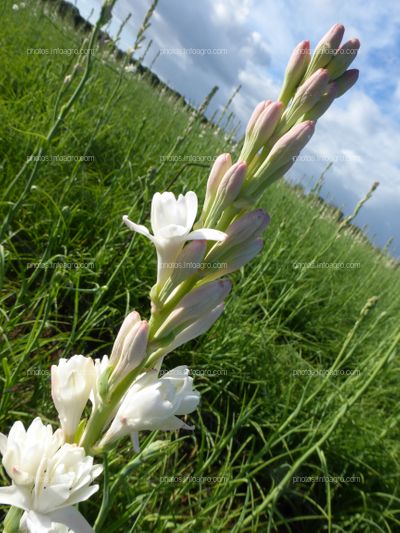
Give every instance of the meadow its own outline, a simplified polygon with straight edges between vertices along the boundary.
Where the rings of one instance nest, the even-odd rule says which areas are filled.
[[[399,402],[400,280],[398,262],[375,247],[318,197],[318,187],[309,196],[281,180],[265,193],[261,206],[272,216],[261,255],[233,277],[234,286],[225,312],[216,325],[205,335],[167,356],[166,368],[188,363],[202,398],[201,407],[191,417],[195,432],[148,434],[138,456],[127,442],[109,456],[104,502],[99,494],[79,507],[98,532],[171,531],[243,532],[266,531],[390,532],[400,530],[399,464],[400,460]],[[1,315],[0,425],[5,433],[16,418],[28,424],[37,414],[55,426],[58,419],[50,398],[50,366],[60,357],[82,354],[97,357],[109,353],[115,333],[129,309],[145,312],[157,262],[151,244],[122,226],[122,214],[148,225],[151,196],[157,191],[196,191],[201,197],[213,158],[223,152],[239,153],[241,147],[203,118],[204,107],[196,111],[161,85],[155,86],[148,75],[125,70],[123,59],[117,60],[109,42],[89,41],[90,35],[56,12],[56,2],[27,1],[25,7],[13,11],[11,1],[5,0],[0,7],[2,26],[0,41],[1,244],[0,253]],[[95,54],[29,53],[29,49],[86,49],[95,46]],[[145,445],[160,439],[166,444],[159,448]],[[5,473],[0,467],[1,485],[9,484]]]

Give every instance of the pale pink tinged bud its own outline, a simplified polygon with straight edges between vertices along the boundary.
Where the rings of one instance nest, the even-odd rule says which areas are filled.
[[[143,320],[136,323],[124,339],[121,355],[115,368],[112,375],[120,379],[126,376],[133,369],[140,365],[146,355],[149,327],[147,321]]]
[[[310,42],[306,40],[299,43],[294,49],[287,65],[282,89],[279,98],[280,101],[286,106],[294,94],[306,71],[310,61]]]
[[[110,360],[110,364],[114,366],[117,362],[120,356],[122,351],[122,347],[126,337],[132,329],[140,320],[140,315],[135,310],[126,316],[118,333],[112,349]]]
[[[326,67],[329,73],[331,80],[334,80],[343,74],[356,57],[360,46],[360,41],[357,39],[351,39],[351,40],[342,45],[338,50],[336,55],[332,59]]]
[[[321,39],[316,48],[317,50],[323,47],[331,49],[336,49],[339,47],[343,37],[345,29],[343,25],[336,23],[331,27],[328,31]]]
[[[336,98],[340,97],[346,92],[357,82],[359,75],[359,70],[355,69],[348,70],[338,78],[335,81],[337,89],[337,93]]]
[[[178,328],[184,325],[185,327],[207,314],[213,309],[222,303],[231,290],[232,285],[229,280],[220,280],[205,284],[193,290],[182,299],[166,320],[162,326],[157,332],[156,337],[159,337],[167,335]]]
[[[270,222],[270,216],[262,209],[257,209],[257,210],[247,213],[231,224],[226,231],[227,237],[225,241],[220,245],[225,251],[241,243],[246,242],[259,236]]]
[[[216,192],[218,188],[220,182],[223,177],[228,170],[232,165],[232,159],[229,153],[218,156],[213,165],[207,182],[207,187],[205,201],[206,205],[210,199]]]
[[[265,176],[265,172],[271,175],[295,159],[313,135],[315,128],[315,122],[310,120],[309,120],[296,125],[276,142],[266,160],[257,172],[256,171],[255,178]]]
[[[262,250],[264,242],[262,238],[258,238],[251,241],[246,244],[238,249],[235,249],[234,253],[233,253],[226,257],[227,266],[224,270],[225,274],[233,272],[237,270],[252,260]]]
[[[232,260],[232,256],[237,256],[242,254],[243,250],[253,241],[259,237],[271,220],[269,216],[263,209],[258,209],[244,215],[231,224],[226,231],[227,237],[224,242],[216,244],[206,257],[207,263],[211,265],[206,274],[207,278],[215,279],[224,275],[227,273],[226,268],[220,266],[221,264],[226,263]],[[218,265],[218,267],[213,268],[213,264]]]
[[[260,115],[256,121],[251,135],[254,145],[254,150],[258,150],[260,148],[268,141],[281,117],[284,105],[279,101],[270,104]]]
[[[257,104],[250,118],[246,128],[246,135],[250,134],[254,125],[261,114],[272,102],[271,100],[265,100]]]
[[[177,335],[172,343],[166,348],[165,353],[168,353],[172,351],[176,348],[203,334],[213,325],[223,312],[224,308],[224,303],[221,303],[208,313],[188,326]]]
[[[325,92],[315,106],[310,110],[303,116],[303,120],[313,120],[315,121],[321,117],[325,113],[332,103],[337,96],[337,87],[336,82],[332,82],[328,84],[327,92]]]
[[[293,123],[316,104],[322,96],[326,90],[329,82],[329,75],[327,70],[323,69],[319,69],[299,87],[294,97],[292,105],[287,111],[286,116],[286,120],[289,125]]]
[[[307,78],[309,76],[319,68],[324,67],[329,63],[339,47],[343,37],[344,31],[344,26],[340,24],[335,24],[324,36],[319,42],[311,59],[311,61],[306,73]]]
[[[204,258],[207,246],[207,240],[195,240],[189,242],[178,256],[176,260],[176,266],[171,276],[171,280],[172,288],[176,287],[191,275],[198,271]]]
[[[239,193],[245,178],[247,169],[247,166],[245,162],[239,161],[232,166],[226,173],[220,182],[217,193],[217,202],[219,208],[224,208],[235,200]]]

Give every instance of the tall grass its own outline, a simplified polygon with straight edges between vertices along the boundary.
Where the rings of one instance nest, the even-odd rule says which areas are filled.
[[[202,406],[190,419],[197,425],[194,434],[149,434],[146,442],[163,441],[165,445],[146,448],[136,457],[127,443],[108,457],[108,477],[104,492],[109,495],[97,523],[99,532],[157,531],[342,531],[395,531],[400,528],[399,471],[399,302],[400,281],[395,262],[342,225],[329,207],[282,182],[271,187],[262,204],[272,217],[261,256],[234,277],[234,290],[224,315],[208,334],[170,355],[165,365],[188,364],[193,370],[196,385],[202,394]],[[49,398],[49,367],[60,357],[80,353],[97,357],[110,352],[112,338],[128,309],[148,309],[147,295],[153,283],[156,261],[151,245],[121,227],[122,214],[147,223],[150,197],[158,190],[194,190],[201,195],[213,156],[235,148],[170,92],[124,70],[105,44],[98,43],[85,84],[52,138],[42,145],[64,104],[72,96],[84,74],[85,56],[76,69],[77,56],[27,54],[27,48],[87,48],[88,37],[73,29],[71,20],[54,15],[54,3],[28,2],[27,7],[14,12],[8,0],[0,8],[2,20],[0,86],[2,190],[2,220],[13,214],[4,228],[0,260],[2,362],[0,412],[1,430],[6,431],[16,417],[27,423],[37,414],[57,425],[56,414]],[[100,495],[81,506],[86,517],[94,523],[101,507]],[[35,163],[26,160],[43,145],[43,159],[29,184]],[[48,160],[53,156],[81,157],[83,161]]]

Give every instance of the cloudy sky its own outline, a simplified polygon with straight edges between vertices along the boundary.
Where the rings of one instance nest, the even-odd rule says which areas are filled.
[[[382,246],[394,236],[390,251],[400,257],[400,59],[400,3],[396,0],[229,0],[160,0],[146,36],[154,42],[144,64],[149,64],[159,49],[163,52],[154,64],[154,70],[161,78],[195,105],[199,105],[213,85],[219,85],[219,90],[210,107],[210,113],[223,106],[236,87],[241,84],[242,88],[232,104],[233,110],[244,127],[254,106],[264,98],[277,98],[287,60],[294,46],[303,39],[310,39],[312,49],[333,23],[340,22],[346,26],[345,41],[355,36],[361,39],[361,49],[354,65],[362,71],[358,84],[348,93],[336,102],[318,123],[317,131],[305,151],[308,161],[298,161],[289,173],[289,178],[307,185],[320,175],[330,160],[333,165],[326,177],[322,195],[349,214],[375,181],[381,184],[370,200],[362,209],[356,221],[360,227],[367,226],[367,233],[376,244]],[[109,32],[115,35],[126,16],[132,14],[121,35],[120,48],[132,47],[138,29],[150,4],[150,0],[117,0]],[[82,15],[93,22],[97,17],[102,0],[75,0]],[[191,49],[225,49],[227,53],[183,54],[172,53],[170,49]]]

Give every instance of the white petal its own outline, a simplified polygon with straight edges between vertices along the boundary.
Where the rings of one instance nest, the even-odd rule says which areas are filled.
[[[145,236],[154,242],[154,238],[146,227],[142,225],[134,223],[135,222],[130,221],[127,215],[123,215],[123,221],[129,229],[130,229]]]
[[[186,225],[188,232],[192,227],[196,218],[198,207],[198,201],[196,193],[192,191],[188,191],[185,196],[186,206]]]
[[[71,496],[68,498],[67,503],[69,505],[59,505],[59,509],[65,508],[79,503],[88,499],[99,489],[99,485],[93,485],[87,486],[87,485],[71,493]]]
[[[160,223],[158,215],[161,195],[159,192],[158,192],[153,195],[151,206],[151,226],[154,234],[157,234],[160,228]]]
[[[13,486],[0,487],[0,504],[14,506],[24,510],[29,510],[29,492],[21,488],[17,488],[14,484]]]
[[[75,533],[94,533],[94,530],[83,516],[76,508],[72,507],[68,507],[63,509],[51,512],[48,516],[55,522],[61,523],[65,525],[71,529]]]
[[[182,429],[190,430],[194,430],[194,426],[190,426],[188,425],[183,421],[175,416],[172,416],[161,424],[160,423],[159,429],[163,431],[172,431]]]
[[[201,240],[222,241],[228,236],[223,232],[217,230],[209,228],[203,228],[194,231],[188,234],[186,238],[188,240]]]
[[[0,452],[3,456],[5,454],[7,447],[7,440],[8,442],[7,436],[1,433],[0,434]]]
[[[177,201],[175,205],[175,211],[174,220],[176,224],[182,225],[185,229],[187,233],[191,228],[191,226],[188,226],[187,223],[188,216],[187,207],[186,197],[180,194]]]
[[[177,201],[174,194],[170,192],[165,192],[161,194],[157,193],[153,196],[152,205],[152,228],[155,236],[160,230],[160,229],[170,224],[180,224],[176,217],[177,211]]]
[[[49,516],[44,514],[31,511],[27,511],[21,519],[20,525],[23,523],[27,528],[30,533],[45,533],[49,531],[54,531],[54,528],[52,526],[52,522]]]
[[[175,411],[175,415],[185,415],[190,413],[194,411],[197,407],[200,401],[200,395],[198,391],[192,391],[192,393],[185,395],[180,404],[178,409]]]

